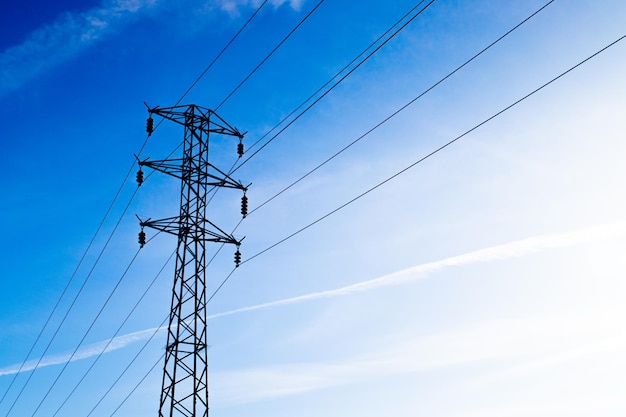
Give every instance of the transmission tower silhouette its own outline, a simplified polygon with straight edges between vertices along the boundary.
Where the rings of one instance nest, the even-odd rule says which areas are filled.
[[[181,180],[180,211],[178,216],[155,220],[140,220],[139,244],[143,247],[146,243],[145,227],[174,235],[178,238],[174,279],[159,410],[159,417],[207,417],[209,409],[208,398],[206,283],[206,242],[217,242],[236,245],[235,260],[236,267],[241,261],[239,247],[241,242],[206,219],[207,193],[215,187],[225,187],[243,191],[242,204],[242,216],[247,215],[247,187],[209,163],[209,138],[211,134],[234,136],[239,139],[237,150],[239,157],[243,155],[243,135],[211,110],[195,105],[186,105],[163,108],[148,107],[147,131],[150,136],[154,130],[153,114],[184,126],[184,142],[182,158],[159,160],[138,160],[137,182],[141,185],[144,180],[143,168],[150,168]]]

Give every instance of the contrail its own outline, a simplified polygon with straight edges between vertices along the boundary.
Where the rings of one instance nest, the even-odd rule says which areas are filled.
[[[156,7],[155,0],[112,0],[99,7],[93,8],[81,13],[67,13],[55,21],[39,28],[30,34],[24,42],[0,52],[0,98],[19,88],[24,84],[74,56],[93,45],[97,41],[117,31],[134,17],[149,9]],[[53,55],[48,51],[54,51]]]
[[[111,343],[107,340],[99,342],[86,346],[78,351],[73,357],[69,354],[53,355],[45,357],[38,365],[36,360],[28,362],[20,368],[20,364],[12,365],[4,368],[0,368],[0,376],[14,374],[18,372],[25,372],[30,371],[36,368],[40,368],[53,365],[64,364],[71,360],[72,362],[77,360],[86,359],[95,356],[124,348],[130,344],[138,341],[147,339],[156,331],[165,329],[166,327],[161,328],[153,328],[123,335],[112,339]]]
[[[215,314],[207,318],[212,319],[239,313],[263,309],[313,300],[342,296],[389,286],[398,285],[424,278],[428,275],[448,268],[478,263],[515,258],[547,250],[564,248],[626,235],[626,222],[623,221],[559,234],[552,234],[529,238],[486,248],[460,255],[422,264],[386,275],[378,278],[330,290],[322,291],[237,309]]]
[[[418,265],[374,279],[330,290],[322,291],[232,310],[208,316],[208,320],[240,313],[270,308],[307,301],[343,296],[390,286],[399,285],[425,278],[429,275],[451,267],[455,267],[478,263],[515,258],[547,250],[563,248],[609,239],[626,235],[626,221],[622,221],[574,231],[566,233],[552,234],[529,238],[486,248],[460,255]],[[166,327],[153,328],[116,337],[106,349],[106,352],[117,350],[137,341],[148,339],[154,332],[165,329]],[[101,354],[108,341],[107,340],[84,347],[70,360],[74,361],[88,358]],[[66,363],[70,359],[70,355],[57,355],[44,358],[38,367],[42,367]],[[0,376],[14,374],[19,371],[19,364],[0,368]],[[36,362],[23,365],[21,372],[26,372],[34,369]]]

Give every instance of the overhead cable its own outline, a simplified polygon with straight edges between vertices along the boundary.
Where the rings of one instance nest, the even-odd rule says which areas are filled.
[[[231,45],[235,40],[248,25],[257,15],[266,4],[269,0],[264,0],[258,7],[255,11],[238,31],[211,62],[198,77],[190,86],[175,104],[174,107],[175,107],[179,104],[204,76],[216,62]]]
[[[624,35],[578,63],[511,104],[476,125],[423,157],[372,187],[335,209],[279,241],[242,262],[242,264],[252,260],[281,244],[325,219],[394,179],[429,158],[478,129],[489,122],[511,109],[553,83],[623,40],[626,36]],[[234,272],[234,268],[231,272],[210,297],[209,301],[213,298],[231,276]],[[405,108],[417,99],[417,98],[408,103],[393,114],[394,115]],[[142,380],[147,377],[147,373]]]
[[[134,160],[101,221],[82,255],[80,260],[38,335],[29,350],[0,399],[1,404],[13,386],[17,377],[21,372],[31,356],[35,347],[39,342],[44,332],[48,327],[53,316],[56,312],[62,300],[65,296],[71,284],[74,280],[87,255],[91,249],[105,222],[108,218],[122,191],[137,164]],[[204,76],[215,63],[232,44],[234,41],[266,4],[268,0],[264,0],[250,17],[220,52],[183,94],[175,104],[179,104]],[[110,235],[107,241],[107,245],[111,239],[128,208],[136,195],[137,189],[130,199],[124,211]],[[8,414],[12,410],[33,375],[34,371],[29,376],[10,408]],[[48,344],[44,352],[37,361],[36,369],[47,352],[52,342],[60,329],[60,325],[56,330],[52,339]],[[136,155],[141,155],[151,135],[148,135]],[[74,304],[87,282],[88,278],[82,285],[71,304],[70,309]],[[106,244],[99,254],[92,268],[92,272],[105,250]],[[67,317],[69,310],[62,319],[61,326]],[[162,121],[161,119],[154,129],[158,128]]]
[[[257,70],[279,49],[313,13],[323,4],[325,0],[320,0],[306,16],[288,33],[260,63],[238,84],[222,101],[214,110],[216,111],[224,105],[239,89],[244,83],[248,81]]]
[[[106,353],[109,347],[121,331],[123,327],[131,317],[145,298],[150,289],[152,288],[156,281],[170,262],[177,251],[173,251],[170,255],[159,271],[157,273],[144,291],[137,302],[136,302],[117,329],[100,351],[96,356],[94,360],[59,406],[52,416],[55,417],[64,406],[94,367],[101,358],[104,353]],[[149,239],[152,240],[156,235]]]
[[[163,328],[169,319],[169,314],[165,318],[149,337],[144,344],[127,365],[122,372],[110,386],[107,390],[94,405],[85,417],[89,417],[96,409],[119,382],[126,373],[143,352],[156,335],[159,330]],[[120,403],[111,416],[119,409],[152,371],[165,357],[165,351],[159,359],[150,369],[145,375],[134,387],[121,403]]]
[[[41,363],[41,362],[51,346],[51,345],[56,338],[61,328],[67,319],[75,304],[92,275],[95,268],[112,239],[115,232],[118,228],[134,197],[138,190],[136,189],[117,222],[90,270],[59,324],[43,352],[37,361],[32,371],[13,402],[6,415],[8,417],[30,381]]]
[[[115,415],[136,390],[145,380],[156,367],[160,362],[161,364],[165,357],[165,351],[142,378],[124,398],[119,405],[115,408],[111,414],[111,417]]]
[[[462,64],[425,90],[413,99],[387,117],[350,143],[322,162],[274,195],[249,212],[249,215],[255,212],[309,176],[363,139],[421,98],[487,51],[539,13],[556,0],[551,0],[539,9],[497,39],[484,48]]]
[[[336,79],[356,62],[360,58],[366,54],[368,50],[374,47],[378,43],[388,34],[422,4],[426,0],[422,0],[414,6],[374,41],[355,57],[332,77],[328,80],[305,100],[273,127],[252,144],[247,146],[247,153],[255,147],[293,115],[327,87],[332,81]],[[396,32],[390,37],[392,38],[398,33]],[[361,62],[362,63],[369,58],[369,56]]]
[[[25,358],[14,375],[0,400],[0,405],[12,387],[16,379],[30,358],[35,347],[39,342],[44,332],[48,327],[53,316],[56,312],[61,302],[75,278],[86,257],[112,210],[134,168],[135,164],[133,163],[122,182],[107,210],[79,261],[71,276],[57,300],[52,310],[38,335],[29,350]],[[37,367],[52,342],[52,339],[37,363]],[[140,152],[144,149],[149,138],[147,136],[141,147]],[[104,251],[104,247],[97,258],[99,259]],[[84,288],[86,281],[83,283],[79,292]],[[54,334],[53,339],[59,331],[58,327]],[[73,305],[79,295],[77,294],[72,304]],[[116,226],[120,224],[121,217]],[[106,242],[110,241],[112,234]],[[67,317],[67,313],[63,320]],[[23,387],[18,397],[23,390]]]
[[[62,368],[58,373],[52,384],[50,386],[43,397],[38,404],[32,415],[35,416],[42,405],[69,365],[76,356],[78,351],[93,328],[95,324],[119,287],[128,272],[139,254],[141,249],[138,249],[128,265],[98,312],[67,361],[64,364]]]
[[[308,106],[265,143],[251,155],[249,156],[232,170],[233,173],[239,169],[268,145],[303,115],[307,112],[323,98],[346,79],[350,75],[384,46],[409,24],[437,0],[432,0],[427,4],[399,28],[388,38],[378,46],[353,68],[335,83],[319,97]]]
[[[294,232],[245,260],[242,261],[240,266],[256,258],[287,241],[355,202],[375,190],[381,187],[397,177],[405,173],[427,159],[433,156],[486,124],[519,104],[587,62],[621,41],[626,38],[626,34],[619,38],[552,79],[499,111],[458,136],[389,177],[343,204],[319,218]],[[234,268],[210,297],[213,298],[235,272]]]
[[[624,35],[619,38],[560,74],[511,104],[476,125],[448,142],[389,177],[333,210],[270,246],[247,259],[242,261],[241,265],[246,263],[279,245],[334,214],[358,200],[373,191],[379,188],[429,158],[443,150],[486,124],[519,104],[543,89],[566,75],[624,39],[626,35]]]

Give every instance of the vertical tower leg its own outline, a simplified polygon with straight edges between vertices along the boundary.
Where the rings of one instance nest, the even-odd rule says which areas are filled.
[[[139,161],[140,167],[148,167],[181,179],[180,211],[177,217],[151,221],[140,221],[141,231],[139,241],[142,246],[146,243],[143,227],[148,227],[177,236],[178,241],[174,279],[159,410],[159,417],[208,417],[209,406],[208,389],[208,373],[206,293],[206,256],[205,249],[207,241],[235,244],[238,248],[241,242],[227,234],[206,219],[207,191],[214,187],[225,187],[247,191],[246,187],[209,163],[209,134],[214,133],[235,136],[241,141],[243,135],[230,126],[212,111],[195,105],[149,109],[150,115],[156,114],[184,126],[184,138],[183,157],[178,159]]]
[[[185,131],[180,208],[180,224],[176,262],[176,267],[168,332],[160,407],[160,417],[188,416],[193,417],[208,417],[208,391],[206,309],[205,245],[204,222],[206,214],[206,187],[201,177],[200,167],[206,167],[208,156],[208,131],[205,138],[202,120],[198,120],[193,116],[194,108],[190,108],[185,123]]]

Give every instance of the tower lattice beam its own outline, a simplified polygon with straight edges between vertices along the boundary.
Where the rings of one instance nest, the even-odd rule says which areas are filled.
[[[239,189],[245,193],[246,187],[209,163],[209,138],[212,133],[233,136],[239,139],[238,152],[241,156],[243,134],[228,124],[213,111],[196,105],[187,105],[165,108],[149,108],[150,117],[147,126],[148,133],[152,134],[153,126],[152,115],[157,115],[184,126],[183,158],[169,160],[139,161],[140,169],[137,178],[140,185],[143,181],[142,167],[148,167],[180,179],[181,184],[179,216],[156,220],[140,221],[141,230],[138,242],[143,246],[146,242],[144,226],[178,236],[178,240],[172,296],[159,410],[159,417],[208,417],[209,404],[206,305],[206,242],[230,243],[237,246],[235,257],[237,266],[240,260],[239,246],[241,242],[206,219],[208,190],[216,186]],[[247,209],[247,197],[242,196],[242,215],[244,202]]]

